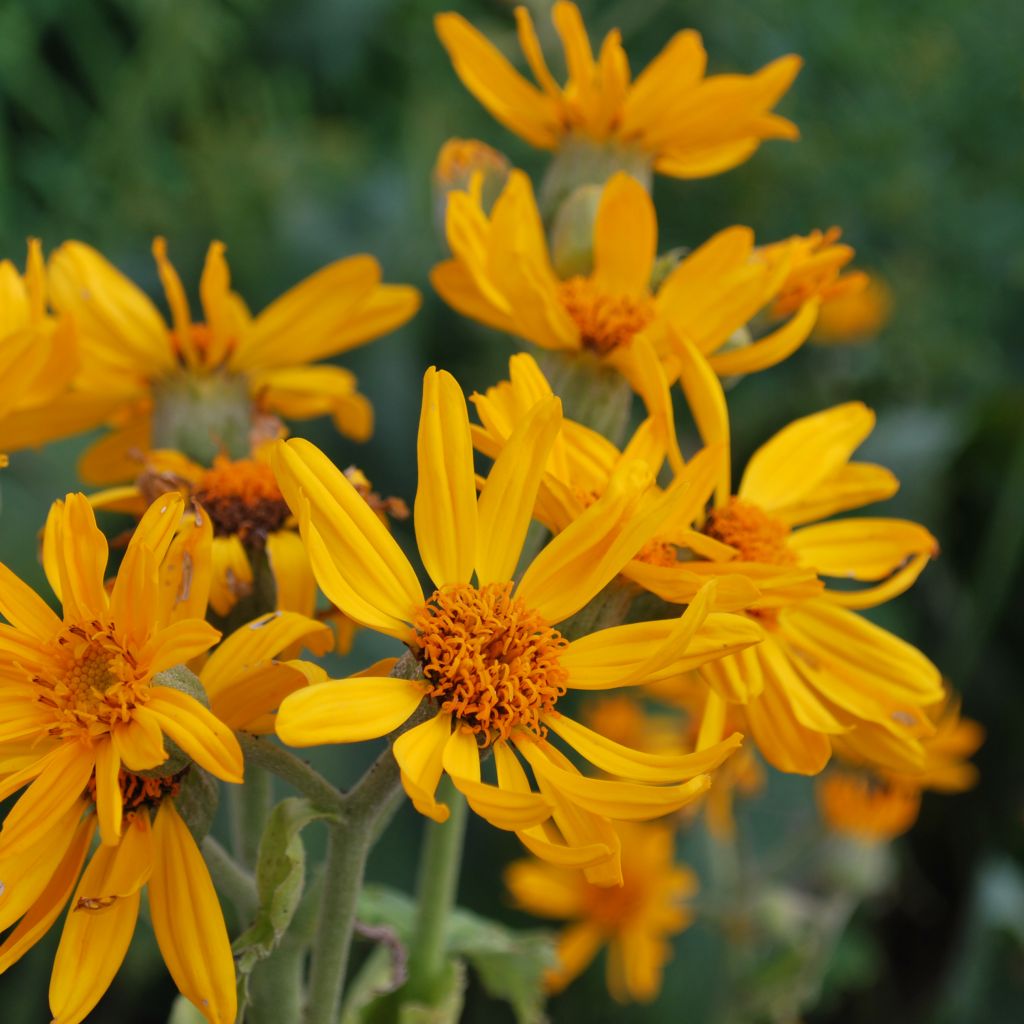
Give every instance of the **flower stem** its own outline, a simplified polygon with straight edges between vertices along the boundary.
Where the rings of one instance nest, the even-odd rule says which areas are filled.
[[[344,822],[328,824],[328,845],[324,876],[324,888],[310,974],[305,1024],[336,1024],[346,974],[358,900],[369,852],[398,805],[393,796],[400,784],[398,766],[389,746],[376,760],[356,786],[343,799]]]
[[[273,777],[268,771],[251,763],[246,769],[244,785],[231,788],[232,843],[235,855],[247,868],[253,868],[257,861],[260,842],[273,801]]]
[[[345,795],[304,760],[272,741],[240,732],[238,737],[247,762],[268,770],[294,787],[320,809],[339,812],[345,801]]]
[[[425,822],[424,846],[421,856],[417,885],[418,911],[409,964],[409,980],[405,990],[410,1001],[432,1003],[438,983],[442,980],[446,963],[445,934],[448,918],[456,900],[466,822],[466,802],[447,778],[442,782],[441,799],[450,807],[450,816],[445,823]]]
[[[243,926],[251,920],[258,904],[258,897],[253,876],[235,860],[214,837],[208,835],[202,841],[202,852],[215,886],[233,905]]]

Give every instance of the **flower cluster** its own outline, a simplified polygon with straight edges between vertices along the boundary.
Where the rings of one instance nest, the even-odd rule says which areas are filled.
[[[823,822],[837,833],[874,845],[911,827],[924,790],[957,791],[974,783],[968,759],[982,739],[927,656],[861,614],[903,594],[939,551],[926,527],[900,518],[844,514],[892,497],[899,483],[886,467],[854,459],[876,418],[856,400],[794,420],[760,446],[734,484],[727,382],[776,366],[816,333],[827,340],[871,334],[884,316],[885,287],[849,266],[855,255],[833,228],[766,242],[739,224],[703,240],[662,238],[649,186],[654,173],[689,179],[722,173],[750,158],[765,140],[797,138],[795,124],[775,111],[802,64],[786,55],[751,75],[708,74],[700,35],[682,30],[635,79],[617,31],[594,53],[576,6],[559,0],[552,12],[568,72],[563,84],[551,73],[527,9],[516,9],[516,31],[532,83],[459,14],[439,14],[435,27],[461,81],[503,126],[553,156],[541,186],[483,142],[452,140],[434,171],[448,255],[430,273],[436,294],[462,315],[524,343],[503,380],[468,398],[451,373],[430,366],[422,380],[411,560],[390,529],[410,512],[400,498],[381,497],[357,467],[342,469],[289,425],[325,414],[351,440],[371,437],[374,411],[350,372],[326,360],[402,326],[420,306],[415,288],[384,284],[375,258],[355,255],[325,267],[255,316],[232,287],[223,244],[211,243],[198,287],[199,319],[159,237],[152,246],[169,316],[90,245],[69,240],[47,257],[32,240],[25,275],[0,262],[0,451],[12,452],[102,426],[78,467],[84,482],[105,489],[56,501],[42,532],[41,563],[56,606],[0,563],[0,797],[16,796],[0,831],[0,971],[12,965],[66,912],[49,993],[55,1022],[77,1024],[96,1006],[125,957],[147,888],[153,932],[176,986],[211,1023],[229,1024],[252,998],[247,976],[281,943],[302,892],[284,888],[302,825],[324,816],[332,829],[319,931],[290,945],[312,959],[307,1021],[335,1020],[363,861],[400,787],[433,828],[453,830],[465,805],[529,851],[504,877],[518,907],[568,924],[545,978],[552,992],[570,983],[606,944],[609,992],[619,1002],[656,997],[674,936],[695,917],[696,873],[676,861],[678,841],[701,818],[724,847],[736,840],[736,800],[757,796],[771,772],[816,776]],[[388,746],[361,782],[345,793],[286,749],[381,740]],[[218,784],[255,793],[233,859],[208,832]],[[315,659],[348,648],[356,628],[381,634],[394,656],[342,678]],[[112,576],[96,512],[130,516],[122,559]],[[269,812],[266,768],[299,788],[308,803]],[[410,992],[429,1002],[429,953],[413,946]],[[240,925],[234,955],[209,864]]]

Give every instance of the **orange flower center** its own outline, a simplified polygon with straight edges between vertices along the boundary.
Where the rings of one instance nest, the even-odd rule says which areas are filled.
[[[563,306],[579,328],[583,346],[605,356],[619,346],[628,345],[637,333],[647,326],[654,318],[654,306],[649,298],[621,294],[615,295],[602,290],[590,278],[575,276],[559,283],[559,297]]]
[[[129,822],[143,808],[152,810],[159,806],[163,799],[176,797],[180,791],[182,779],[189,770],[189,765],[173,775],[159,777],[151,777],[135,774],[122,768],[119,772],[118,780],[121,793],[124,819]],[[96,798],[95,774],[87,785],[87,795],[94,803]]]
[[[479,588],[466,584],[449,585],[436,591],[414,617],[415,652],[420,659],[430,695],[439,701],[443,712],[454,714],[463,726],[478,734],[478,741],[485,747],[496,739],[507,739],[515,728],[522,727],[537,735],[545,734],[540,720],[565,692],[568,673],[559,663],[559,655],[568,642],[520,599],[512,597],[512,583],[491,583]]]
[[[741,560],[779,565],[792,564],[797,559],[787,546],[787,538],[790,532],[789,527],[779,519],[768,514],[756,505],[734,496],[725,505],[712,510],[703,531],[709,536],[737,549]]]
[[[250,459],[232,460],[224,456],[217,456],[212,467],[204,473],[195,487],[194,497],[209,513],[216,535],[236,535],[245,543],[262,546],[268,535],[280,529],[288,518],[289,510],[269,464]]]
[[[198,354],[205,365],[213,343],[213,334],[209,326],[203,322],[192,322],[188,336],[191,342],[191,348]],[[180,362],[187,365],[187,361],[183,349],[179,332],[173,330],[169,332],[172,346]],[[228,350],[224,353],[225,357],[235,347],[232,340],[228,346]]]
[[[145,673],[140,670],[133,654],[115,637],[113,625],[94,621],[86,625],[69,625],[57,639],[56,668],[51,677],[36,676],[32,679],[40,690],[38,700],[56,711],[60,732],[99,734],[108,731],[111,723],[129,721],[136,705],[145,700],[144,691],[147,680]]]

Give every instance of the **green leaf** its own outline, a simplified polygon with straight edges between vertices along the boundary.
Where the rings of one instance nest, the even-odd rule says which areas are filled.
[[[543,981],[544,973],[557,962],[552,934],[542,930],[525,932],[514,930],[468,911],[456,908],[449,919],[445,948],[454,961],[462,958],[472,966],[488,994],[509,1004],[519,1024],[536,1024],[544,1020],[543,1007],[545,999]],[[367,885],[360,896],[358,916],[362,923],[377,926],[390,926],[407,945],[412,939],[416,911],[415,902],[408,896],[383,886]],[[360,1020],[358,1016],[346,1017],[346,1024]],[[380,964],[375,962],[374,971],[382,971]]]
[[[280,942],[293,918],[302,896],[305,878],[305,851],[300,832],[314,820],[333,817],[316,809],[307,799],[294,797],[281,801],[272,810],[261,838],[256,869],[256,885],[260,903],[254,923],[233,942],[241,995],[247,996],[248,978],[257,963],[270,955]]]

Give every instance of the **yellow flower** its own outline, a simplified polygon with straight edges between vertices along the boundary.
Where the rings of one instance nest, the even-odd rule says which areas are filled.
[[[610,994],[619,1003],[652,1001],[660,992],[662,971],[672,954],[669,938],[687,928],[694,916],[684,903],[698,891],[697,877],[690,868],[674,863],[674,830],[657,824],[637,825],[618,824],[617,829],[622,845],[623,884],[619,889],[591,885],[578,873],[532,859],[514,862],[505,871],[505,882],[518,907],[539,917],[571,921],[558,940],[558,965],[547,977],[548,990],[559,992],[586,969],[603,946],[607,946],[606,978]]]
[[[208,604],[219,617],[227,616],[239,601],[252,595],[263,560],[273,579],[273,599],[278,609],[294,611],[310,617],[316,610],[316,586],[308,559],[263,447],[256,450],[251,458],[233,459],[223,455],[215,457],[212,467],[206,468],[174,450],[155,450],[148,453],[135,483],[108,488],[89,497],[94,508],[140,515],[155,495],[175,490],[205,510],[213,528],[209,556],[212,562],[212,581]]]
[[[652,478],[657,478],[667,457],[676,475],[672,490],[680,499],[653,535],[621,569],[622,576],[656,593],[669,589],[667,600],[680,605],[691,601],[708,580],[699,567],[681,560],[678,552],[703,539],[693,526],[701,517],[720,472],[714,448],[705,449],[685,463],[675,433],[671,396],[663,369],[646,339],[638,339],[635,348],[637,381],[648,415],[622,451],[599,433],[565,418],[551,448],[538,493],[535,516],[553,532],[559,532],[577,520],[595,501],[605,495],[623,462],[645,461]],[[536,402],[553,394],[535,360],[525,352],[509,359],[509,379],[471,397],[482,425],[471,427],[475,447],[489,458],[496,459],[506,446],[516,426]],[[760,586],[817,587],[810,570],[789,570],[781,580],[757,578],[756,583],[735,575],[720,580],[715,592],[716,609],[731,610],[747,607],[761,595]],[[653,484],[641,500],[652,505],[665,499],[666,491]]]
[[[721,387],[696,355],[684,373],[684,385],[709,446],[684,465],[675,440],[671,405],[663,373],[643,343],[643,396],[650,415],[626,447],[629,458],[643,457],[654,475],[667,454],[676,478],[665,493],[681,495],[675,512],[621,570],[623,575],[673,605],[689,602],[709,578],[718,580],[717,606],[743,610],[751,624],[763,631],[764,643],[702,666],[700,672],[724,706],[716,713],[724,729],[725,701],[744,703],[740,712],[765,758],[781,771],[820,772],[831,753],[830,737],[841,735],[873,764],[919,771],[924,754],[920,739],[933,731],[924,710],[943,696],[938,671],[919,651],[854,613],[899,595],[911,585],[938,549],[931,533],[915,523],[889,518],[848,518],[822,524],[815,521],[893,495],[899,484],[883,467],[848,460],[873,427],[874,415],[860,403],[851,403],[796,421],[759,449],[748,466],[736,496],[731,495],[727,413]],[[582,425],[565,420],[548,457],[537,503],[537,517],[555,531],[565,529],[589,503],[604,494],[613,471],[627,455]],[[483,425],[472,434],[477,447],[491,458],[503,451],[526,402],[535,401],[551,390],[533,360],[523,353],[510,359],[510,380],[473,399]],[[853,579],[877,584],[862,590],[825,589],[825,578]],[[713,488],[716,505],[705,519],[704,509]]]
[[[534,146],[552,150],[578,139],[642,155],[660,173],[682,178],[700,178],[724,172],[747,160],[766,138],[796,139],[796,125],[771,111],[789,87],[803,63],[794,54],[780,58],[754,74],[705,76],[706,56],[699,33],[692,30],[678,32],[634,82],[618,29],[606,35],[596,61],[577,5],[559,1],[551,13],[565,52],[568,80],[560,87],[547,67],[527,8],[519,5],[515,12],[520,46],[537,84],[527,81],[488,40],[457,13],[443,13],[434,19],[437,31],[462,82],[499,122]]]
[[[430,280],[440,296],[461,314],[550,350],[587,354],[619,370],[636,386],[635,341],[644,336],[655,350],[671,383],[677,379],[685,358],[683,338],[689,339],[719,375],[747,374],[775,365],[796,350],[812,331],[820,303],[816,287],[833,283],[829,275],[804,275],[801,301],[788,303],[780,318],[770,311],[785,289],[795,296],[796,267],[808,263],[809,240],[798,237],[757,249],[751,229],[729,227],[682,259],[653,291],[650,284],[657,248],[657,221],[652,199],[636,179],[621,171],[609,180],[601,195],[593,231],[593,271],[561,280],[554,271],[530,182],[524,173],[514,170],[488,217],[483,210],[478,188],[449,195],[446,234],[453,257],[434,267]],[[768,332],[747,344],[736,345],[738,335],[759,314],[771,322]]]
[[[121,767],[135,773],[162,765],[168,758],[163,739],[165,735],[201,766],[225,781],[242,782],[242,753],[232,732],[194,697],[154,680],[157,673],[201,655],[215,643],[220,633],[192,613],[188,599],[172,612],[188,569],[179,561],[192,532],[179,495],[167,495],[152,504],[136,530],[109,594],[103,582],[108,548],[85,495],[71,494],[51,511],[44,540],[44,564],[51,585],[63,604],[63,617],[57,617],[40,597],[8,569],[0,564],[0,612],[10,625],[0,623],[0,673],[5,683],[0,741],[0,800],[26,789],[5,817],[0,837],[0,858],[23,852],[76,804],[90,779],[95,775],[97,812],[102,843],[116,846],[122,833],[122,807],[118,779]],[[161,578],[162,564],[171,561],[175,562]],[[32,743],[28,758],[23,743]]]
[[[891,291],[883,279],[873,274],[864,274],[859,287],[851,287],[828,299],[822,307],[812,340],[822,343],[835,343],[863,340],[875,336],[889,319],[892,305]]]
[[[619,881],[617,841],[608,819],[647,819],[671,813],[708,788],[710,772],[739,744],[735,736],[696,756],[647,756],[606,739],[560,712],[557,705],[565,692],[631,685],[672,674],[746,645],[753,639],[741,617],[707,613],[711,595],[705,590],[680,619],[616,626],[569,642],[557,628],[606,586],[679,500],[671,494],[642,511],[638,503],[653,481],[643,463],[624,464],[606,493],[534,558],[517,583],[513,582],[548,452],[560,425],[560,402],[552,397],[537,403],[523,419],[477,495],[469,425],[463,393],[451,375],[430,368],[425,377],[418,442],[419,484],[413,513],[420,558],[437,589],[425,597],[415,572],[396,542],[348,480],[312,444],[298,439],[278,444],[275,467],[282,490],[295,513],[322,591],[354,621],[406,643],[422,665],[422,680],[370,676],[312,685],[283,700],[276,732],[287,744],[301,746],[373,739],[397,729],[430,697],[436,713],[395,740],[394,751],[406,790],[419,811],[441,822],[449,811],[434,798],[441,775],[446,772],[476,812],[498,827],[515,831],[533,853],[556,862],[587,869],[593,881],[612,885]],[[547,737],[549,730],[617,781],[586,777]],[[491,751],[498,784],[482,779],[482,755]],[[532,770],[539,792],[533,790],[520,757]]]
[[[0,973],[10,967],[46,934],[70,899],[70,904],[53,965],[49,995],[54,1024],[77,1024],[88,1016],[108,988],[121,965],[135,929],[143,887],[147,888],[150,917],[162,956],[179,990],[214,1024],[234,1024],[237,1008],[234,959],[218,899],[197,844],[177,811],[174,800],[189,768],[168,777],[144,777],[121,769],[108,780],[123,811],[123,833],[114,845],[99,845],[82,871],[99,820],[102,835],[101,787],[109,783],[87,778],[65,806],[50,806],[45,825],[28,847],[0,855],[5,890],[0,895],[0,931],[18,922],[0,946]]]
[[[817,781],[815,789],[820,812],[825,822],[833,831],[869,844],[885,843],[907,832],[917,819],[921,797],[920,790],[891,784],[871,779],[865,775],[841,771],[832,771]]]
[[[837,736],[869,764],[894,770],[920,770],[924,753],[921,740],[934,731],[925,709],[942,699],[941,679],[935,666],[915,648],[855,613],[893,598],[909,588],[938,549],[935,538],[919,524],[897,518],[853,517],[821,521],[892,495],[899,485],[892,473],[877,465],[849,461],[874,426],[874,413],[854,401],[792,422],[757,450],[749,462],[735,495],[728,486],[728,456],[723,457],[721,478],[724,483],[699,535],[690,538],[689,547],[700,560],[686,563],[689,572],[714,577],[735,574],[753,579],[763,593],[745,613],[762,625],[766,640],[755,648],[699,670],[720,701],[741,701],[747,729],[768,761],[780,770],[814,775],[825,766]],[[657,578],[652,571],[646,585],[671,601],[670,571]],[[813,572],[815,588],[786,586],[793,571]],[[825,587],[826,580],[871,583],[859,589]],[[728,429],[721,421],[719,437]]]
[[[40,409],[45,408],[46,429],[70,432],[85,429],[111,410],[113,402],[103,395],[78,395],[55,402],[66,390],[78,366],[77,340],[73,322],[67,317],[55,318],[48,314],[44,263],[38,239],[29,241],[26,271],[23,277],[9,260],[0,260],[0,380],[4,381],[0,395],[0,446],[7,451],[33,446],[50,436],[41,431]]]
[[[415,313],[421,299],[412,287],[380,284],[381,270],[374,258],[362,254],[332,263],[286,293],[254,318],[231,287],[223,243],[211,243],[199,287],[204,319],[194,322],[182,283],[167,258],[163,239],[156,239],[153,250],[172,316],[168,325],[150,299],[94,249],[78,241],[65,242],[51,257],[49,267],[51,298],[56,309],[73,316],[80,330],[81,368],[74,382],[73,397],[104,395],[117,399],[117,409],[107,421],[115,430],[84,455],[79,471],[92,483],[113,483],[134,477],[137,461],[130,455],[151,449],[154,412],[161,415],[161,396],[208,388],[207,403],[220,401],[225,395],[242,404],[246,431],[252,408],[298,420],[330,413],[340,431],[359,440],[372,433],[372,409],[349,371],[333,365],[307,365],[353,348],[401,325]]]

